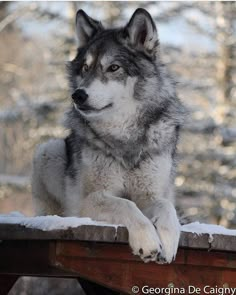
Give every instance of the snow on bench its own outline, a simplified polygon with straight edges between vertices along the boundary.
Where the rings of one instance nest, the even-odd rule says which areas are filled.
[[[172,264],[143,263],[139,257],[133,255],[128,245],[128,231],[124,226],[108,224],[103,222],[96,222],[88,218],[49,216],[27,217],[18,212],[13,212],[8,215],[0,215],[0,294],[6,295],[17,279],[22,276],[71,277],[78,279],[85,289],[87,288],[88,294],[107,294],[111,295],[124,294],[133,294],[132,286],[148,286],[162,288],[169,286],[186,290],[185,294],[188,294],[189,285],[199,287],[202,295],[205,286],[236,286],[236,230],[230,230],[221,226],[205,224],[195,222],[182,226],[178,252],[175,260]]]
[[[118,225],[108,224],[104,222],[98,222],[88,218],[50,216],[27,217],[19,212],[11,212],[10,214],[4,215],[0,215],[0,240],[50,240],[54,239],[61,240],[70,240],[93,241],[107,242],[128,243],[128,233],[126,228],[122,225]],[[214,250],[231,251],[236,252],[236,230],[227,229],[222,226],[210,224],[204,224],[197,222],[192,223],[181,226],[181,236],[179,246],[181,247]]]

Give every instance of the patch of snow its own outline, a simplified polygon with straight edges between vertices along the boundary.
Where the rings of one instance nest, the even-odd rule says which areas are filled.
[[[23,188],[29,185],[30,183],[30,177],[26,176],[12,175],[0,174],[0,185],[10,185],[18,187],[23,187]]]
[[[110,226],[117,228],[117,227],[123,225],[115,225],[102,222],[95,221],[90,218],[85,217],[81,218],[77,217],[61,217],[56,215],[50,216],[45,216],[27,217],[19,212],[15,211],[8,214],[0,214],[0,224],[16,224],[24,226],[28,228],[32,228],[39,229],[45,231],[65,229],[78,227],[82,225]],[[236,235],[236,230],[228,229],[222,226],[211,224],[207,224],[196,222],[191,223],[187,224],[181,226],[181,231],[195,233],[199,235],[204,234],[208,234],[211,236],[215,234],[229,235],[234,236]]]
[[[208,234],[211,236],[215,234],[228,235],[235,236],[236,234],[236,230],[230,229],[228,229],[222,226],[218,225],[210,224],[206,224],[197,222],[193,222],[193,223],[186,224],[181,226],[181,230],[184,232],[189,232],[199,234],[199,235],[204,234]]]
[[[43,230],[43,231],[58,230],[78,227],[82,225],[110,226],[115,227],[117,230],[118,225],[108,224],[104,222],[100,222],[94,221],[90,218],[84,218],[86,217],[81,218],[75,217],[61,217],[56,215],[50,216],[25,217],[22,213],[18,212],[11,212],[10,214],[4,215],[0,215],[0,224],[16,224],[24,226],[28,228],[33,228]]]
[[[208,243],[211,243],[209,244],[213,243],[214,239],[212,234],[210,234],[208,238]]]

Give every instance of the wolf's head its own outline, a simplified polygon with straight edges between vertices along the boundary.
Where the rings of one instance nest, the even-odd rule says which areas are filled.
[[[74,105],[73,119],[82,118],[98,133],[121,139],[125,139],[138,136],[144,137],[145,130],[164,115],[172,118],[173,124],[180,125],[181,116],[179,112],[181,108],[180,103],[175,94],[175,85],[160,58],[158,35],[154,21],[147,11],[139,8],[134,13],[126,26],[114,29],[104,29],[101,23],[91,18],[82,10],[78,11],[76,17],[76,28],[79,44],[77,55],[73,61],[68,64],[70,86]]]
[[[126,26],[122,28],[114,29],[104,29],[101,23],[91,18],[82,10],[78,11],[76,17],[76,29],[79,42],[79,46],[77,55],[73,61],[69,64],[70,83],[74,105],[76,109],[83,116],[90,120],[103,114],[115,116],[114,114],[125,116],[133,113],[137,113],[137,109],[142,109],[143,105],[156,103],[156,96],[162,91],[163,81],[158,81],[160,78],[161,65],[158,69],[159,44],[156,26],[149,13],[143,9],[137,9]]]
[[[98,148],[106,149],[107,153],[123,159],[128,158],[132,165],[138,161],[146,149],[150,155],[155,149],[158,153],[163,150],[171,149],[173,154],[177,140],[179,128],[183,122],[184,114],[184,109],[175,92],[175,85],[160,58],[158,37],[156,27],[149,13],[143,9],[137,9],[134,13],[126,26],[114,29],[104,29],[101,23],[91,18],[82,10],[78,11],[76,17],[76,29],[79,42],[78,53],[73,61],[69,63],[69,78],[74,106],[67,114],[65,126],[73,131],[91,146],[95,145]]]

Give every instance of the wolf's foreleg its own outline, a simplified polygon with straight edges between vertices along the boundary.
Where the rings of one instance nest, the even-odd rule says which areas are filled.
[[[174,260],[177,252],[180,234],[180,225],[175,208],[171,201],[163,199],[158,200],[148,208],[142,211],[152,222],[155,227],[157,232],[159,236],[163,247],[161,255],[159,261],[160,263],[165,262],[169,263]]]
[[[114,224],[122,224],[127,227],[129,234],[129,243],[133,251],[133,255],[139,255],[145,262],[158,260],[157,259],[161,251],[162,245],[153,225],[149,219],[145,217],[135,204],[135,203],[129,200],[112,196],[109,192],[102,191],[96,192],[90,194],[81,200],[80,215],[84,217],[86,216],[98,221],[103,221]]]

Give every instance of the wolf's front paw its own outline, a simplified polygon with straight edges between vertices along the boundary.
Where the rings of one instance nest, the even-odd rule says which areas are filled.
[[[171,263],[175,258],[177,252],[180,234],[180,225],[178,219],[176,215],[172,215],[168,220],[163,220],[162,218],[158,217],[153,217],[152,219],[153,225],[154,225],[159,236],[163,247],[162,250],[161,255],[157,258],[157,262],[161,264],[164,263]]]
[[[140,224],[130,229],[129,232],[129,243],[133,251],[134,256],[135,255],[139,255],[141,259],[145,262],[154,261],[156,261],[162,250],[162,245],[157,233],[156,232],[154,226],[150,223],[152,222],[146,222],[148,223]]]

